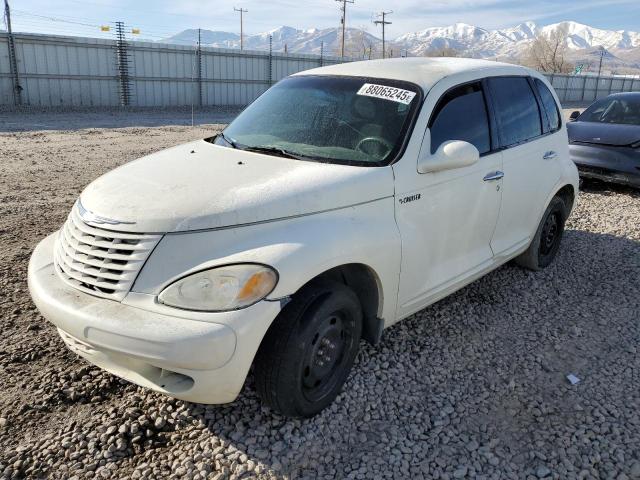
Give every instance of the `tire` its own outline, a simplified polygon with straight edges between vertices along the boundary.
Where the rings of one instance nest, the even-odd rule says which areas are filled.
[[[254,370],[256,389],[264,404],[288,417],[311,417],[330,405],[339,392],[349,373],[358,350],[362,329],[362,310],[358,298],[350,288],[340,283],[309,284],[299,291],[274,321],[264,338],[254,361]]]
[[[554,197],[551,201],[544,214],[533,239],[528,249],[514,260],[516,263],[523,267],[534,271],[538,271],[550,265],[555,258],[559,249],[564,231],[565,222],[567,217],[566,205],[561,197]]]

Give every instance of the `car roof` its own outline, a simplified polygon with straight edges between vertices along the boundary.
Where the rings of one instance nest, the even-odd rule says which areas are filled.
[[[369,60],[344,63],[317,68],[296,73],[295,75],[328,75],[369,77],[407,81],[417,84],[426,92],[439,81],[445,78],[470,72],[477,72],[479,77],[483,76],[504,75],[531,75],[541,77],[537,72],[521,66],[485,60],[463,58],[431,57],[407,57],[378,60]]]

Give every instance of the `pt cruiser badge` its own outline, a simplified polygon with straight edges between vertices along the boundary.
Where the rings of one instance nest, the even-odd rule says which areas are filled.
[[[415,201],[420,199],[421,198],[421,194],[415,194],[413,195],[404,197],[404,198],[399,199],[399,203],[402,204]]]
[[[114,225],[125,224],[132,225],[137,222],[131,222],[123,221],[107,218],[97,215],[83,207],[82,203],[78,200],[78,211],[81,218],[87,223],[102,224]]]

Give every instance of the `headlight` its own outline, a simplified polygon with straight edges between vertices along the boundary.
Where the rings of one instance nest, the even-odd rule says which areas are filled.
[[[159,296],[159,301],[167,305],[184,309],[203,311],[228,311],[247,307],[261,300],[271,293],[277,284],[278,278],[277,272],[269,267],[257,264],[236,264],[211,269],[192,274],[175,282],[163,290]]]

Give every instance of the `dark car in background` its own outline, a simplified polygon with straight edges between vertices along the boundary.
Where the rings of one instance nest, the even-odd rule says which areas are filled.
[[[591,178],[633,186],[640,188],[640,92],[631,92],[611,95],[595,102],[582,113],[576,111],[571,114],[571,122],[567,124],[571,158],[576,163],[581,177]]]

